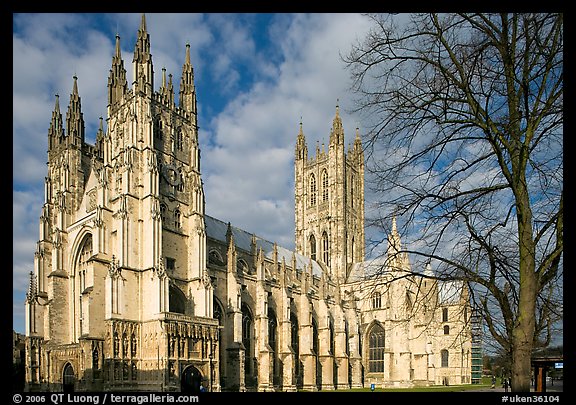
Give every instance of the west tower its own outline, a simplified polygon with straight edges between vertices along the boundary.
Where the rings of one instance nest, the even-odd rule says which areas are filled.
[[[330,134],[328,151],[318,145],[314,156],[309,157],[307,145],[301,122],[297,139],[295,153],[295,237],[296,252],[324,264],[330,277],[336,277],[340,283],[345,281],[351,264],[364,261],[365,250],[364,236],[364,156],[358,128],[353,144],[345,151],[343,123],[337,106]]]

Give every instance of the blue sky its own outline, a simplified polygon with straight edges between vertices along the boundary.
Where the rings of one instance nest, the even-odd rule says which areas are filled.
[[[206,199],[206,213],[291,249],[294,245],[294,182],[293,159],[295,141],[301,119],[310,152],[319,143],[327,142],[337,102],[343,120],[346,142],[352,142],[356,127],[362,128],[358,118],[348,113],[352,106],[349,75],[339,55],[346,54],[354,42],[363,38],[368,29],[368,19],[360,14],[335,13],[293,14],[151,14],[146,14],[157,91],[161,81],[162,67],[173,76],[174,88],[178,91],[186,43],[190,44],[198,97],[202,174]],[[60,97],[60,107],[65,118],[74,75],[78,76],[78,86],[86,128],[86,141],[93,144],[100,116],[106,118],[107,79],[112,60],[116,33],[120,36],[122,55],[130,84],[133,50],[142,14],[46,14],[13,14],[13,327],[18,332],[24,332],[24,298],[38,238],[38,221],[44,198],[43,184],[47,169],[47,133],[57,93]]]

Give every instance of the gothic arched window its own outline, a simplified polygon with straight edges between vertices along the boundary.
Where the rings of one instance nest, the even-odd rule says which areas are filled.
[[[371,298],[372,304],[372,308],[375,309],[381,308],[381,293],[379,292],[373,292]]]
[[[310,179],[310,206],[315,206],[316,204],[316,198],[317,188],[315,176],[314,174],[311,174]]]
[[[277,321],[275,313],[272,309],[269,309],[268,318],[268,343],[272,352],[271,366],[273,378],[277,379],[278,375],[277,360],[277,354],[278,350],[277,345],[278,340],[277,331]]]
[[[322,237],[322,256],[323,260],[326,265],[326,266],[330,266],[329,257],[329,243],[328,236],[326,232],[323,232]]]
[[[181,214],[179,209],[176,209],[174,213],[174,225],[175,229],[180,229],[181,227]]]
[[[92,255],[92,235],[87,235],[82,243],[77,261],[77,273],[78,303],[79,335],[89,332],[85,330],[87,323],[85,322],[87,319],[87,306],[85,301],[89,299],[82,294],[86,289],[88,287],[87,282],[88,271],[90,266],[89,261]]]
[[[448,308],[443,308],[442,311],[442,321],[444,322],[448,322]]]
[[[252,374],[253,352],[253,347],[252,343],[253,337],[253,319],[250,311],[247,306],[243,304],[241,309],[242,315],[242,342],[245,348],[245,372],[248,376]]]
[[[312,260],[316,260],[316,240],[313,234],[311,235],[310,236],[309,242],[310,244],[310,256]]]
[[[385,333],[383,328],[379,325],[375,324],[371,330],[368,337],[369,344],[368,351],[368,366],[369,372],[384,372],[384,359],[385,337]]]
[[[444,335],[449,335],[450,327],[447,325],[445,325],[444,328]]]
[[[184,150],[183,149],[183,139],[182,130],[180,129],[178,129],[176,133],[176,149],[180,151]]]
[[[328,201],[328,174],[326,169],[325,168],[322,172],[322,202],[324,202]]]
[[[444,349],[442,350],[441,351],[441,367],[448,367],[449,363],[449,354],[448,350]]]
[[[211,251],[210,249],[208,256],[208,260],[210,264],[223,265],[224,263],[220,254],[217,250],[213,249]]]
[[[351,175],[350,180],[350,201],[351,207],[354,207],[354,181],[355,183],[354,175]]]
[[[176,286],[172,285],[169,289],[169,312],[181,313],[184,314],[186,305],[186,297],[182,291]]]

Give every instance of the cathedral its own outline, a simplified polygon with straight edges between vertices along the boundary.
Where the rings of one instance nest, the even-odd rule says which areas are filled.
[[[359,132],[346,148],[342,120],[336,106],[327,149],[317,148],[310,156],[302,124],[295,131],[295,252],[206,213],[200,158],[196,92],[189,44],[185,48],[177,101],[172,78],[163,68],[160,86],[155,90],[150,39],[143,14],[132,60],[133,83],[128,83],[118,35],[107,84],[108,101],[106,123],[101,118],[94,145],[85,142],[85,128],[77,80],[75,76],[64,121],[57,95],[48,131],[48,158],[44,201],[39,218],[39,233],[26,301],[26,391],[198,391],[201,385],[210,391],[313,391],[373,387],[405,387],[471,383],[471,340],[469,293],[463,284],[435,280],[433,268],[412,269],[393,220],[386,254],[376,259],[365,259],[364,200],[364,156]]]

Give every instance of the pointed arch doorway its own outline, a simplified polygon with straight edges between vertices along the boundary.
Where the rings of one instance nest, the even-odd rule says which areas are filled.
[[[182,373],[181,380],[181,392],[190,393],[196,393],[200,392],[200,386],[202,379],[202,375],[198,369],[194,366],[190,365],[190,366],[186,367]]]
[[[74,390],[75,380],[75,376],[73,368],[71,364],[67,363],[64,367],[63,369],[62,382],[63,392],[73,392]]]

